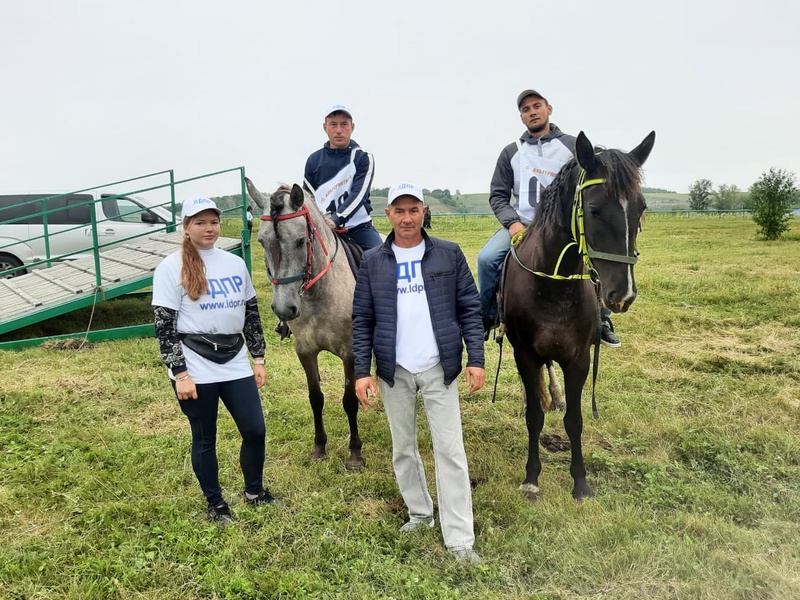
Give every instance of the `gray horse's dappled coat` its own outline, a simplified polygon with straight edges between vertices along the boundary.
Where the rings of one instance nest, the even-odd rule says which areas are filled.
[[[468,358],[467,366],[484,367],[483,334],[479,299],[474,280],[462,251],[457,244],[443,239],[430,237],[422,230],[426,247],[422,262],[424,283],[446,385],[450,385],[461,371],[463,350],[462,337],[467,347]],[[353,308],[353,343],[356,378],[369,376],[373,349],[375,354],[378,376],[393,386],[396,360],[397,294],[396,260],[390,245],[394,238],[393,232],[382,245],[367,252],[363,257],[356,284]]]

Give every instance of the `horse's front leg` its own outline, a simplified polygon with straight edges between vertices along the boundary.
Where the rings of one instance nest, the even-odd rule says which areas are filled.
[[[326,456],[327,435],[325,431],[323,420],[324,396],[321,387],[317,353],[297,354],[306,375],[309,401],[312,408],[315,432],[314,437],[314,448],[310,455],[311,459],[320,459]]]
[[[526,476],[519,488],[523,495],[530,500],[536,500],[539,493],[538,478],[541,471],[541,462],[539,452],[539,436],[543,427],[544,419],[544,414],[541,404],[541,393],[540,384],[542,365],[527,353],[515,350],[515,360],[524,388],[526,403],[525,417],[528,434],[528,454],[526,466]]]
[[[344,373],[345,377],[344,393],[342,400],[343,407],[348,419],[350,434],[350,440],[349,447],[350,453],[346,461],[345,466],[346,470],[359,470],[364,467],[365,463],[361,453],[362,442],[359,436],[357,418],[359,404],[355,392],[355,382],[354,361],[351,357],[343,360]]]
[[[564,426],[571,444],[571,457],[570,472],[574,482],[572,497],[578,500],[594,496],[586,481],[586,472],[583,459],[581,439],[583,426],[583,421],[581,409],[581,395],[589,370],[589,357],[587,352],[585,357],[580,358],[562,367],[564,373],[566,400],[566,410],[563,420]]]

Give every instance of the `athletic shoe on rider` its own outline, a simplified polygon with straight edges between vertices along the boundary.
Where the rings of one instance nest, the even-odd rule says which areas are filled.
[[[228,505],[224,500],[215,506],[207,506],[207,517],[209,521],[220,523],[222,525],[226,525],[234,521],[234,517]]]
[[[255,498],[248,498],[247,494],[243,493],[244,504],[257,506],[258,505],[267,505],[267,504],[279,507],[285,507],[286,503],[283,501],[272,496],[272,495],[268,489],[263,489]]]
[[[426,528],[430,529],[434,527],[434,519],[430,519],[429,521],[419,521],[411,520],[406,523],[399,528],[399,532],[402,533],[410,532],[416,530],[420,528]]]
[[[476,552],[470,548],[465,549],[460,549],[450,550],[450,553],[454,556],[460,561],[467,562],[474,564],[479,564],[483,562]]]
[[[620,339],[606,322],[603,322],[600,336],[602,344],[609,347],[621,347],[621,341]]]

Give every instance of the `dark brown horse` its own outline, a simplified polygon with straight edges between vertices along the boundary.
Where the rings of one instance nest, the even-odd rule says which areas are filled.
[[[312,458],[323,458],[326,454],[327,435],[323,423],[324,395],[321,388],[318,354],[326,350],[342,360],[344,372],[344,391],[342,402],[350,428],[349,454],[345,464],[347,469],[360,469],[364,464],[357,422],[358,402],[355,394],[354,361],[352,350],[352,305],[355,279],[341,242],[325,222],[312,197],[299,186],[281,187],[269,197],[264,196],[249,179],[244,178],[250,195],[265,212],[257,238],[263,247],[266,268],[273,290],[271,308],[279,319],[290,324],[296,353],[305,372],[315,431]]]
[[[532,224],[512,250],[507,263],[503,299],[503,311],[508,339],[513,344],[515,360],[528,402],[525,415],[529,438],[526,476],[519,490],[527,497],[534,500],[539,492],[538,480],[541,469],[538,441],[543,425],[547,401],[544,386],[543,366],[549,361],[557,361],[563,372],[566,397],[566,409],[563,420],[571,445],[572,496],[576,499],[592,496],[586,477],[581,444],[582,427],[581,394],[590,366],[590,347],[598,341],[600,301],[613,312],[625,312],[637,296],[633,267],[637,257],[635,243],[645,205],[640,189],[640,171],[654,144],[655,132],[650,133],[630,154],[617,150],[596,150],[582,131],[576,139],[576,158],[565,165],[545,192]]]

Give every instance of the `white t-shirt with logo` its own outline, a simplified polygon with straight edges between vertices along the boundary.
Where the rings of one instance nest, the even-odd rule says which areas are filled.
[[[425,248],[424,240],[412,248],[401,248],[392,243],[392,249],[395,255],[397,264],[396,276],[397,284],[397,313],[396,362],[411,373],[420,373],[433,367],[440,361],[439,352],[433,329],[427,296],[425,292],[421,263]]]
[[[243,331],[246,301],[254,297],[256,293],[245,264],[241,258],[223,250],[213,248],[208,250],[198,250],[204,264],[209,289],[195,301],[191,300],[180,283],[180,272],[182,263],[181,250],[169,255],[159,264],[154,273],[152,305],[178,310],[177,329],[179,333],[237,334]],[[238,355],[227,363],[219,364],[204,358],[182,344],[188,372],[195,383],[210,383],[235,380],[254,375],[246,354],[246,347],[242,348]],[[169,368],[169,378],[174,378]]]

